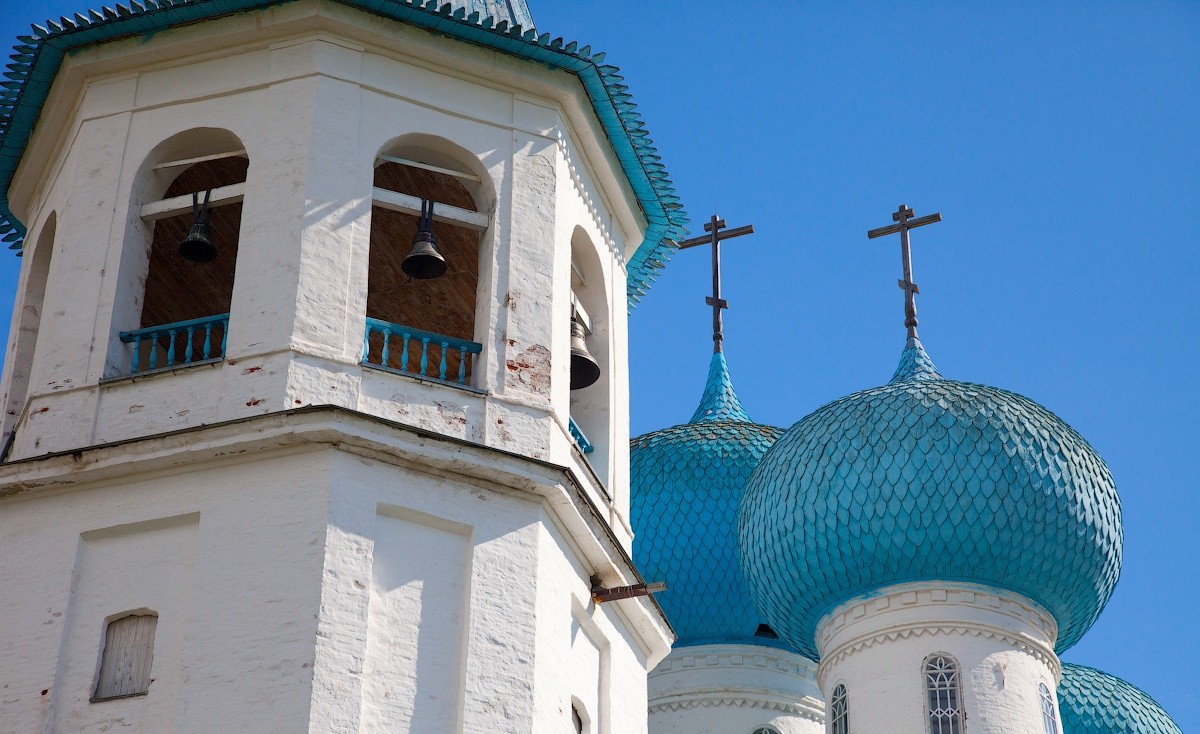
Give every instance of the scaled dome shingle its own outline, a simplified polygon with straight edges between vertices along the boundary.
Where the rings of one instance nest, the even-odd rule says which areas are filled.
[[[743,567],[750,591],[767,622],[788,642],[816,660],[815,631],[821,617],[843,602],[892,584],[921,580],[971,581],[1013,591],[1045,607],[1059,623],[1058,652],[1075,644],[1107,604],[1120,573],[1122,538],[1121,508],[1113,481],[1103,459],[1069,425],[1035,402],[1003,389],[943,379],[917,339],[907,345],[896,373],[887,385],[862,391],[823,406],[787,430],[761,462],[749,481],[741,507],[740,530]]]
[[[1159,704],[1138,688],[1116,677],[1090,667],[1063,663],[1062,680],[1057,688],[1063,734],[1182,734],[1181,730]]]
[[[751,422],[732,387],[724,355],[716,352],[711,362],[704,395],[690,422],[638,436],[631,441],[631,521],[635,534],[634,559],[647,581],[667,581],[669,589],[655,595],[678,636],[678,645],[739,641],[778,647],[778,640],[754,636],[762,620],[750,599],[739,565],[737,522],[739,501],[748,477],[783,430]]]

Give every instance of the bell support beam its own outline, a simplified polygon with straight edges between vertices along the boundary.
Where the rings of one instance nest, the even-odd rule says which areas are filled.
[[[459,178],[476,182],[480,182],[481,178],[475,175],[437,166],[399,157],[387,155],[382,155],[377,158],[376,167],[383,162],[391,162],[406,166],[418,168],[429,171],[448,175]]]
[[[146,204],[141,208],[140,215],[143,220],[150,222],[185,214],[191,214],[193,210],[193,202],[192,193],[182,195]],[[209,202],[210,207],[232,204],[243,201],[245,189],[245,182],[219,187],[212,190]]]
[[[243,149],[240,150],[166,162],[156,165],[153,170],[161,170],[189,166],[199,163],[225,159],[233,157],[247,157],[247,151]]]
[[[491,219],[485,214],[437,202],[433,215],[435,221],[461,226],[474,231],[486,231]],[[422,212],[422,198],[376,187],[373,190],[373,204],[386,209],[419,217]]]

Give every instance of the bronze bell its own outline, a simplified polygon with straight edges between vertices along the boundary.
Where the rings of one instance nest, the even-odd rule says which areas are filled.
[[[199,201],[199,192],[193,192],[193,222],[186,237],[181,241],[178,247],[179,254],[186,260],[199,263],[213,261],[217,255],[217,249],[211,239],[210,228],[210,204],[211,190],[207,190],[205,194],[203,205]]]
[[[585,329],[578,317],[573,314],[571,321],[570,374],[570,390],[576,390],[585,388],[593,384],[599,379],[601,372],[599,364],[589,351],[585,341]]]
[[[432,231],[433,201],[422,200],[422,209],[418,224],[418,230],[412,241],[412,249],[401,263],[401,268],[406,275],[417,279],[431,279],[441,276],[447,270],[447,263],[437,246],[437,241]]]

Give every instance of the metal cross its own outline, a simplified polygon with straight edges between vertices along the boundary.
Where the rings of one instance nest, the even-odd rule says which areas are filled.
[[[708,223],[704,223],[704,231],[710,234],[699,236],[682,241],[678,245],[681,250],[702,245],[710,245],[712,249],[712,265],[713,295],[706,298],[706,303],[713,307],[713,331],[714,353],[723,352],[723,328],[721,310],[728,308],[729,303],[720,297],[720,241],[755,232],[752,224],[723,231],[719,231],[727,225],[719,216],[713,215]]]
[[[891,215],[895,224],[867,231],[867,236],[871,239],[900,232],[904,278],[898,281],[899,287],[905,291],[905,309],[908,338],[913,339],[917,338],[917,321],[915,301],[915,295],[919,293],[919,288],[912,278],[912,265],[909,234],[909,230],[929,224],[941,221],[941,214],[937,213],[913,219],[913,210],[902,203],[896,212]]]

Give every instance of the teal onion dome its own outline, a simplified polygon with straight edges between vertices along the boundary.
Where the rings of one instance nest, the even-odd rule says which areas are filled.
[[[747,478],[782,431],[777,428],[751,422],[733,388],[723,353],[714,353],[703,397],[690,422],[642,435],[630,441],[631,521],[635,534],[633,558],[647,581],[667,581],[669,589],[655,595],[678,636],[677,646],[734,641],[780,647],[779,640],[755,635],[762,621],[749,596],[739,565],[737,521],[739,503]]]
[[[749,588],[768,624],[800,651],[816,660],[815,631],[821,617],[840,604],[892,584],[925,580],[973,582],[1015,592],[1044,607],[1058,622],[1057,651],[1068,649],[1089,629],[1112,594],[1121,566],[1122,536],[1121,508],[1112,477],[1100,456],[1067,424],[1037,403],[1006,390],[942,378],[919,341],[911,338],[891,382],[824,405],[786,431],[760,463],[747,485],[740,515],[742,561]]]
[[[1086,666],[1064,664],[1061,681],[1057,689],[1063,734],[1182,734],[1181,729],[1153,699],[1141,690],[1116,677]]]

